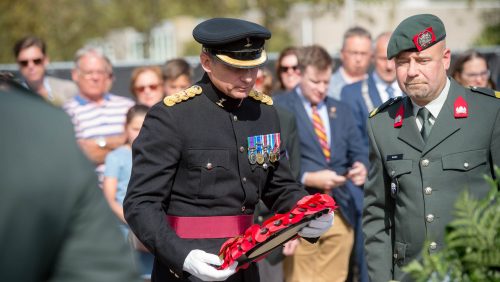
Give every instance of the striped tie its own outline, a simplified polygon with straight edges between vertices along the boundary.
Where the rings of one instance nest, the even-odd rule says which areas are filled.
[[[329,162],[331,156],[330,151],[330,147],[328,143],[327,137],[324,125],[321,118],[318,113],[317,108],[316,106],[312,106],[312,118],[314,130],[318,138],[322,150],[327,162]]]

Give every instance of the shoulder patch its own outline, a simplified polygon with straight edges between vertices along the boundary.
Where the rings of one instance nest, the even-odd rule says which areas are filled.
[[[248,96],[267,105],[273,105],[273,101],[271,97],[267,95],[255,90],[251,90]]]
[[[485,88],[481,87],[471,86],[470,89],[471,91],[476,92],[481,94],[498,98],[500,98],[500,92],[498,91],[493,90],[489,88]]]
[[[169,107],[179,103],[187,100],[202,93],[202,89],[199,85],[194,85],[173,95],[165,97],[163,100],[164,104]]]
[[[393,104],[403,99],[403,97],[399,96],[397,97],[391,98],[382,104],[378,107],[374,109],[370,112],[369,117],[370,118],[374,116],[381,111]]]

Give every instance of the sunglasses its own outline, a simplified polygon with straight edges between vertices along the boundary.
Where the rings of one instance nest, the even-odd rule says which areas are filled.
[[[19,60],[18,63],[20,65],[23,67],[27,67],[28,66],[30,61],[32,62],[36,65],[41,65],[43,62],[43,58],[36,58],[38,59],[28,60]]]
[[[297,65],[293,66],[281,66],[279,67],[279,71],[282,73],[288,72],[289,69],[293,69],[291,70],[295,71],[299,68],[298,67]]]
[[[138,86],[133,88],[138,92],[143,92],[148,88],[153,91],[157,90],[158,89],[160,85],[158,84],[150,84],[152,85]]]

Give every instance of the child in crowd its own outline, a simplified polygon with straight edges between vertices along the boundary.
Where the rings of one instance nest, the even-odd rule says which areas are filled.
[[[125,239],[134,234],[129,234],[130,231],[124,218],[123,207],[123,203],[131,173],[132,165],[132,153],[131,146],[138,135],[144,121],[147,112],[149,108],[143,105],[135,105],[129,109],[126,116],[125,131],[127,141],[124,145],[119,147],[112,151],[106,156],[103,189],[104,195],[112,210],[120,220],[120,226],[124,234]],[[137,255],[139,259],[139,270],[141,275],[149,277],[151,273],[154,256],[148,252],[137,251]]]

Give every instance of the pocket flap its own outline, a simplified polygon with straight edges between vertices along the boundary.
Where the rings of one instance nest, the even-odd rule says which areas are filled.
[[[392,177],[397,177],[404,174],[411,173],[412,169],[413,161],[409,159],[403,159],[401,160],[397,160],[387,161],[386,163],[387,169],[387,173]]]
[[[187,153],[188,165],[189,168],[199,167],[203,167],[207,169],[218,167],[228,168],[229,158],[229,152],[225,149],[189,149]]]
[[[444,170],[451,169],[463,171],[467,171],[487,162],[487,156],[485,148],[480,150],[469,151],[450,154],[442,157],[442,164]]]

